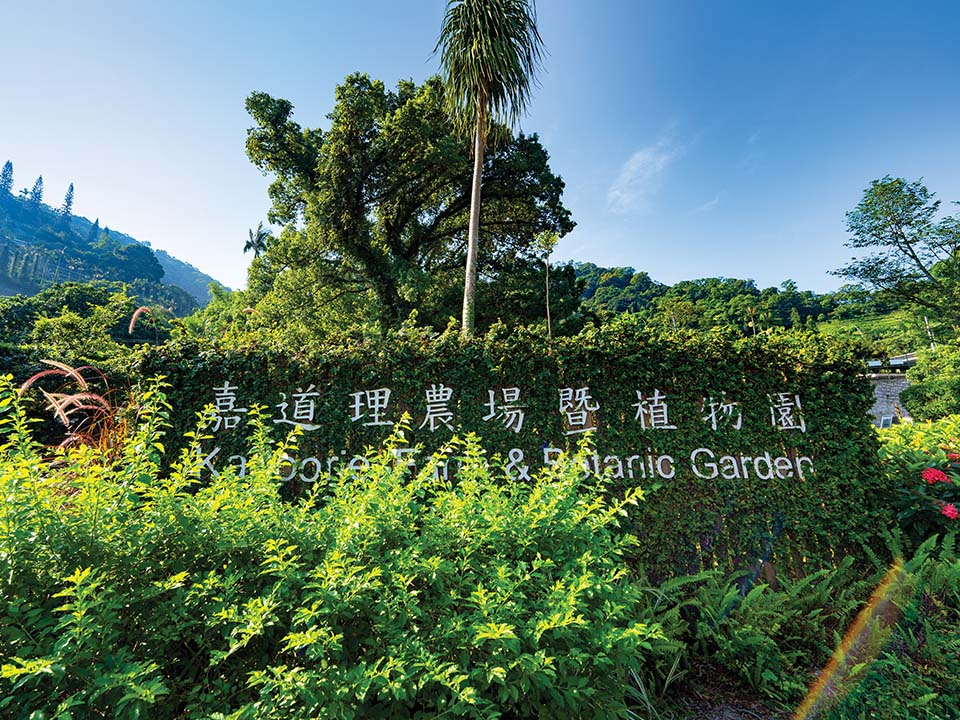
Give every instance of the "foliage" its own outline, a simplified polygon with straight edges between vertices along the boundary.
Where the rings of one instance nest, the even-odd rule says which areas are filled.
[[[248,718],[346,716],[590,717],[624,715],[667,718],[706,676],[726,678],[784,708],[792,705],[835,648],[885,566],[869,545],[845,557],[823,542],[801,577],[779,572],[771,583],[766,565],[732,575],[716,566],[651,585],[641,569],[625,563],[637,540],[625,533],[644,494],[582,473],[593,452],[588,446],[521,483],[511,482],[501,462],[488,460],[474,437],[454,441],[416,471],[392,452],[407,443],[398,434],[383,451],[283,501],[283,469],[303,437],[271,444],[262,408],[252,413],[245,474],[230,469],[201,483],[203,441],[213,413],[210,408],[176,461],[165,460],[179,439],[170,435],[167,388],[152,380],[131,407],[133,423],[114,426],[114,443],[41,452],[9,380],[0,392],[0,486],[6,499],[0,515],[0,712],[40,712],[51,718],[120,712],[120,716]],[[954,668],[959,659],[960,571],[950,534],[936,548],[928,541],[907,567],[912,579],[890,644],[876,657],[853,654],[847,674],[859,682],[828,718],[865,717],[862,708],[883,708],[879,717],[943,718],[960,693]],[[464,462],[455,482],[445,479],[441,467],[451,452]],[[642,544],[663,543],[644,522]],[[941,435],[929,431],[915,445],[935,444]]]
[[[435,52],[439,51],[448,111],[465,135],[472,136],[479,126],[486,136],[494,123],[515,124],[528,105],[542,57],[542,41],[536,26],[536,13],[532,0],[449,0]]]
[[[65,194],[63,203],[59,211],[62,217],[66,222],[72,215],[72,211],[74,199],[74,184],[71,182]]]
[[[37,211],[42,203],[44,189],[43,176],[39,175],[27,197],[27,202],[26,206],[28,210]]]
[[[931,537],[906,563],[898,559],[887,569],[884,560],[871,555],[871,569],[859,570],[852,556],[798,580],[780,579],[773,586],[752,576],[728,577],[714,570],[672,580],[647,591],[648,605],[643,614],[658,617],[674,651],[659,654],[667,665],[646,664],[631,678],[637,689],[632,692],[634,718],[705,718],[708,704],[759,699],[780,710],[793,710],[793,717],[841,719],[913,717],[939,719],[950,717],[960,696],[955,667],[960,655],[960,591],[960,565],[954,552],[955,532],[940,539]],[[888,536],[890,557],[900,557],[896,536]]]
[[[67,283],[51,286],[32,296],[0,297],[0,335],[9,339],[11,356],[8,361],[0,357],[0,370],[14,373],[21,381],[36,370],[39,358],[50,358],[70,364],[92,364],[117,372],[137,343],[160,343],[170,336],[171,314],[162,307],[153,306],[148,317],[140,317],[134,328],[130,327],[136,302],[150,297],[158,288],[136,284],[132,288],[138,295],[128,296],[126,286],[119,283]]]
[[[554,232],[544,231],[537,235],[535,240],[537,249],[543,253],[545,276],[545,290],[544,295],[546,315],[547,331],[548,336],[553,336],[550,296],[550,279],[549,275],[550,265],[549,259],[559,240],[559,235]]]
[[[938,545],[921,548],[909,565],[916,589],[898,604],[902,617],[888,642],[876,659],[870,658],[855,668],[860,677],[848,696],[823,717],[827,720],[897,720],[908,717],[920,720],[939,720],[956,717],[960,690],[960,680],[956,670],[960,660],[960,563],[955,554],[955,532],[950,532]]]
[[[653,299],[663,294],[668,287],[652,279],[644,272],[636,272],[631,268],[603,268],[590,263],[576,263],[574,267],[578,279],[584,283],[583,300],[585,309],[592,311],[605,310],[612,313],[629,312],[638,312],[649,308]]]
[[[129,318],[134,313],[134,303],[123,292],[111,294],[103,305],[95,306],[89,315],[82,316],[66,308],[57,316],[36,318],[29,342],[42,355],[52,357],[69,364],[91,363],[101,365],[115,360],[124,354],[125,348],[111,337],[110,330],[123,324],[125,318]]]
[[[253,250],[255,259],[267,250],[266,249],[268,242],[273,239],[269,231],[263,228],[262,222],[259,222],[256,231],[252,229],[248,229],[248,239],[245,244],[243,250],[244,253]]]
[[[397,328],[415,308],[422,323],[442,327],[458,312],[470,201],[468,147],[456,136],[444,109],[444,94],[438,77],[417,86],[405,80],[393,92],[364,75],[354,74],[338,87],[328,130],[305,129],[291,119],[292,103],[257,92],[248,97],[247,108],[257,125],[248,131],[247,154],[260,169],[276,177],[269,190],[273,205],[267,219],[287,226],[250,268],[248,304],[259,313],[249,319],[263,327],[301,326],[304,336],[352,322],[355,318]],[[533,238],[544,229],[564,234],[574,226],[561,200],[564,182],[549,169],[548,156],[536,136],[513,135],[485,158],[483,179],[484,209],[479,273],[485,282],[495,285],[511,273],[542,262]]]
[[[0,203],[4,204],[10,199],[6,196],[12,192],[13,184],[13,166],[11,161],[7,160],[4,164],[2,170],[0,173]]]
[[[59,448],[78,444],[94,446],[106,453],[117,450],[115,442],[122,436],[122,408],[113,405],[115,393],[109,389],[109,382],[105,374],[95,367],[85,366],[74,368],[60,362],[44,359],[40,361],[45,368],[26,380],[17,391],[20,396],[34,386],[46,402],[45,408],[59,424],[57,431],[51,431],[48,426],[34,430],[34,435],[42,438],[47,445],[59,441]],[[52,387],[50,382],[54,377],[60,381],[58,385]]]
[[[528,105],[542,57],[542,41],[536,26],[536,14],[533,0],[448,0],[440,35],[434,51],[440,51],[445,103],[449,116],[462,136],[473,138],[473,165],[462,312],[462,332],[467,339],[474,334],[479,241],[484,157],[489,138],[500,134],[497,122],[513,126]]]
[[[850,317],[836,317],[847,312],[848,308],[838,309],[827,322],[818,323],[818,330],[825,335],[850,339],[863,345],[865,357],[884,359],[913,352],[929,343],[929,337],[922,317],[918,317],[912,310],[899,309],[863,314]]]
[[[917,363],[907,374],[910,384],[901,394],[901,399],[913,418],[920,420],[935,420],[950,415],[960,413],[960,347],[955,336],[949,340],[937,342],[933,347],[921,349],[917,353]]]
[[[960,216],[937,217],[941,204],[920,180],[909,183],[905,179],[886,176],[879,180],[874,180],[855,209],[847,213],[847,228],[852,237],[847,246],[858,249],[867,248],[873,253],[855,260],[835,273],[874,288],[881,289],[906,302],[926,309],[957,323],[957,311],[960,288],[960,259],[956,256],[960,243]]]
[[[752,335],[775,327],[812,329],[839,308],[839,294],[817,294],[810,291],[800,291],[793,281],[787,280],[777,288],[759,289],[753,281],[724,278],[707,278],[680,282],[670,286],[654,281],[646,272],[636,272],[632,267],[603,268],[590,263],[576,263],[576,277],[584,282],[583,310],[588,313],[601,314],[638,313],[653,324],[672,329],[709,329],[715,327],[735,328],[742,333]]]
[[[176,302],[168,302],[172,312],[181,315],[208,301],[207,286],[213,279],[162,251],[153,251],[150,246],[120,232],[100,229],[99,222],[93,223],[72,214],[73,184],[68,187],[62,207],[55,209],[33,200],[33,192],[28,197],[16,198],[0,189],[0,286],[14,285],[16,292],[35,293],[53,283],[97,280],[120,281],[152,285],[157,293],[176,298]],[[13,165],[9,161],[4,165],[0,188],[13,183]],[[162,278],[168,284],[164,286],[158,281]]]
[[[586,330],[576,336],[547,338],[541,330],[510,331],[501,325],[473,342],[463,342],[452,329],[438,336],[410,324],[381,338],[359,330],[298,354],[259,347],[230,348],[185,336],[143,355],[134,371],[140,375],[167,374],[174,388],[176,426],[189,423],[192,412],[211,401],[226,382],[236,389],[236,408],[266,403],[277,420],[282,402],[292,412],[294,394],[311,389],[316,425],[304,436],[297,458],[339,463],[383,442],[390,429],[351,421],[352,394],[377,388],[391,389],[388,422],[407,412],[415,419],[409,446],[424,442],[429,453],[454,433],[441,425],[433,433],[425,425],[425,392],[434,384],[451,388],[452,426],[482,433],[487,446],[505,455],[516,448],[532,470],[544,463],[548,448],[573,449],[557,396],[561,388],[585,388],[596,405],[597,453],[590,467],[611,470],[621,486],[661,485],[637,515],[636,528],[656,540],[636,550],[654,580],[716,566],[729,573],[752,567],[770,550],[784,572],[805,574],[820,545],[832,546],[838,555],[872,542],[890,519],[876,464],[876,436],[866,413],[872,401],[870,386],[861,376],[861,361],[851,346],[803,333],[764,333],[755,337],[650,331],[633,316]],[[770,396],[789,391],[800,394],[807,432],[779,430],[771,424]],[[520,434],[488,415],[489,393],[518,387],[526,418]],[[649,395],[656,389],[666,397],[675,431],[642,426],[638,416],[638,391]],[[713,427],[704,420],[703,400],[723,394],[743,406],[742,428]],[[766,468],[766,452],[775,457],[809,457],[816,470],[799,483],[794,472],[776,475]],[[244,453],[231,432],[224,431],[204,447],[208,453],[220,447],[217,463]],[[692,452],[707,449],[721,466],[694,473]],[[745,455],[746,471],[732,469]],[[710,456],[702,452],[695,460],[702,465]],[[861,480],[849,482],[854,467]]]
[[[474,437],[448,446],[465,460],[456,484],[434,472],[442,454],[416,474],[387,451],[371,456],[365,470],[345,470],[329,484],[315,484],[296,504],[280,500],[280,477],[287,445],[272,446],[262,414],[252,422],[247,474],[226,473],[209,484],[197,483],[202,462],[195,446],[184,450],[168,472],[161,471],[169,406],[156,380],[146,385],[135,407],[138,417],[116,454],[81,446],[57,451],[53,462],[42,462],[8,379],[0,393],[0,485],[6,499],[0,514],[0,710],[64,719],[78,712],[127,716],[253,718],[462,716],[471,717],[608,717],[624,712],[625,678],[663,638],[658,625],[637,621],[643,600],[622,559],[633,538],[618,529],[618,522],[643,496],[639,488],[612,497],[605,482],[583,479],[578,458],[563,460],[528,483],[505,483],[502,466],[488,462]],[[187,434],[194,444],[203,434]]]
[[[879,431],[881,440],[880,456],[883,470],[896,499],[897,517],[904,530],[917,545],[936,533],[942,533],[957,527],[960,504],[960,416],[951,416],[938,421],[901,424]]]
[[[62,209],[54,210],[39,202],[27,201],[14,201],[5,217],[0,216],[0,243],[6,250],[7,261],[0,265],[0,274],[25,282],[39,288],[48,283],[62,280],[95,279],[130,281],[140,279],[157,282],[164,274],[164,270],[150,248],[135,242],[122,242],[106,230],[96,237],[84,240],[73,228],[77,219],[68,214],[67,200],[72,198],[69,190]]]
[[[934,377],[924,381],[911,384],[901,392],[900,399],[912,417],[919,421],[934,421],[960,412],[960,376],[951,377]]]
[[[877,570],[865,577],[863,571],[855,568],[852,556],[847,556],[834,568],[824,568],[798,580],[780,579],[776,590],[766,583],[753,583],[756,578],[742,577],[732,583],[714,573],[694,593],[690,606],[696,610],[695,621],[691,630],[693,649],[691,654],[727,671],[740,683],[783,705],[795,705],[807,690],[809,670],[825,663],[876,581]]]

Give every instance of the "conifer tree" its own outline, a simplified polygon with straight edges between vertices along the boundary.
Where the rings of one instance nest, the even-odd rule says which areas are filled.
[[[32,210],[39,207],[42,202],[43,194],[43,178],[41,174],[34,183],[33,187],[28,196],[28,203]]]
[[[12,163],[9,159],[4,165],[0,174],[0,192],[5,193],[12,193],[13,181],[13,167]]]
[[[72,215],[72,208],[74,197],[74,184],[71,182],[66,193],[63,204],[60,210],[60,212],[64,219],[69,219]]]
[[[97,218],[94,223],[91,227],[86,239],[87,244],[92,244],[96,242],[99,237],[100,233],[99,218]]]

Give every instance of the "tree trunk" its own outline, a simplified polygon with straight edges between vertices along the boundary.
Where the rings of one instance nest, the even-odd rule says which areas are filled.
[[[549,269],[549,255],[545,260],[545,272],[546,274],[545,279],[546,285],[545,289],[546,295],[546,314],[548,337],[552,337],[552,330],[550,308],[550,292]]]
[[[474,145],[474,165],[471,198],[471,206],[468,233],[468,240],[462,318],[462,335],[466,338],[473,337],[475,325],[475,299],[477,275],[477,249],[479,234],[482,171],[485,140],[485,113],[482,105],[477,118]]]

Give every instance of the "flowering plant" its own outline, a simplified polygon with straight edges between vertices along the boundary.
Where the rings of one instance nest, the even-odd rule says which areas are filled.
[[[882,462],[888,478],[895,489],[897,518],[904,531],[918,544],[928,537],[960,526],[960,417],[952,416],[939,421],[902,425],[880,431]]]

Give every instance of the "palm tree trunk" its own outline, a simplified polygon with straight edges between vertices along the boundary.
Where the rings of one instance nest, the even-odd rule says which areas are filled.
[[[485,139],[485,112],[482,105],[477,118],[474,146],[474,165],[471,196],[471,206],[468,230],[468,240],[462,318],[462,335],[466,338],[473,337],[475,325],[475,299],[477,275],[477,249],[479,234],[482,171]]]

